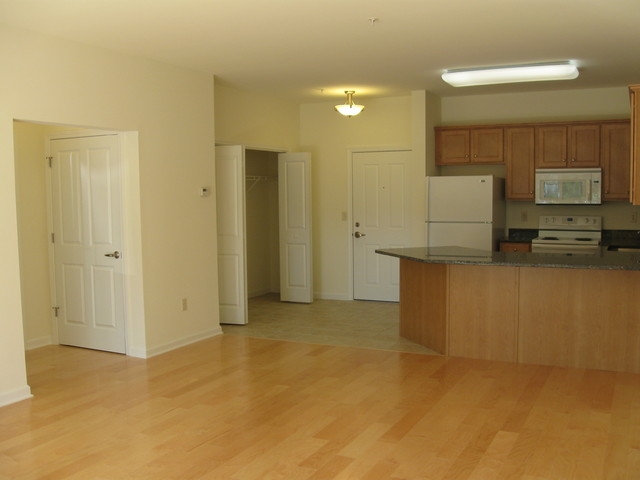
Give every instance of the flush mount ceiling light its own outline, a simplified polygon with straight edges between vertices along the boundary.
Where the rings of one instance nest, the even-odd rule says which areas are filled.
[[[349,117],[357,115],[364,109],[364,105],[358,105],[354,104],[353,99],[353,95],[356,91],[345,91],[347,98],[345,104],[337,105],[335,106],[335,110],[341,114],[345,116]]]
[[[520,65],[497,67],[479,68],[463,70],[448,70],[442,74],[442,79],[448,83],[455,87],[510,83],[557,80],[568,80],[577,78],[579,74],[577,67],[570,62]]]

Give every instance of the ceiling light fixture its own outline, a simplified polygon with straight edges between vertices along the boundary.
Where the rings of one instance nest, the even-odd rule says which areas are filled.
[[[337,105],[335,106],[335,110],[341,114],[345,116],[349,117],[357,115],[364,109],[364,105],[358,105],[354,104],[353,99],[353,95],[356,91],[345,91],[347,98],[345,104]]]
[[[557,80],[568,80],[577,78],[579,74],[577,67],[572,62],[566,62],[520,65],[469,69],[465,70],[447,70],[442,75],[443,80],[455,87],[484,85],[525,82]]]

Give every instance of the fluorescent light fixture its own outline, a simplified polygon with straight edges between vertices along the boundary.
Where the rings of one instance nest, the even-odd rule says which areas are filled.
[[[556,80],[568,80],[577,78],[579,74],[577,67],[570,62],[521,65],[469,69],[465,70],[448,70],[442,74],[442,79],[448,83],[455,87],[483,85],[511,83]]]
[[[358,105],[354,104],[353,99],[353,95],[356,91],[344,91],[347,96],[346,102],[345,104],[337,105],[334,107],[336,111],[345,116],[349,117],[357,115],[364,109],[364,105]]]

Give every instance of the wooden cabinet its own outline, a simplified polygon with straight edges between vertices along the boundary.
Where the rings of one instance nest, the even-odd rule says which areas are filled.
[[[534,157],[535,148],[534,135],[535,129],[532,127],[509,127],[504,129],[505,153],[506,177],[506,188],[505,195],[507,200],[534,200],[534,182],[535,178]]]
[[[531,243],[527,242],[520,242],[504,241],[500,243],[499,248],[500,252],[531,252]]]
[[[535,128],[536,147],[536,157],[535,162],[536,168],[591,168],[600,166],[600,123],[580,124],[539,126]]]
[[[629,87],[633,112],[630,128],[628,120],[610,120],[551,123],[530,123],[506,125],[447,127],[435,127],[436,143],[436,164],[441,165],[459,165],[504,164],[506,172],[505,196],[506,200],[534,201],[536,168],[602,168],[603,180],[603,201],[610,201],[631,199],[634,205],[640,205],[640,85]]]
[[[634,205],[640,205],[640,85],[631,85],[629,88],[630,92],[631,112],[631,135],[630,139],[631,163],[630,201]]]
[[[630,130],[630,121],[608,123],[601,125],[601,163],[603,171],[603,188],[602,197],[604,201],[620,200],[625,201],[629,201],[630,181],[630,141],[631,137]]]
[[[472,128],[436,127],[436,164],[442,165],[487,164],[504,164],[503,147],[503,128]]]

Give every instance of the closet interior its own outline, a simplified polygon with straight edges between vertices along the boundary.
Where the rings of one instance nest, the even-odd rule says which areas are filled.
[[[278,153],[274,152],[246,149],[245,154],[245,201],[247,268],[247,290],[249,298],[280,291],[279,232],[278,170]]]

